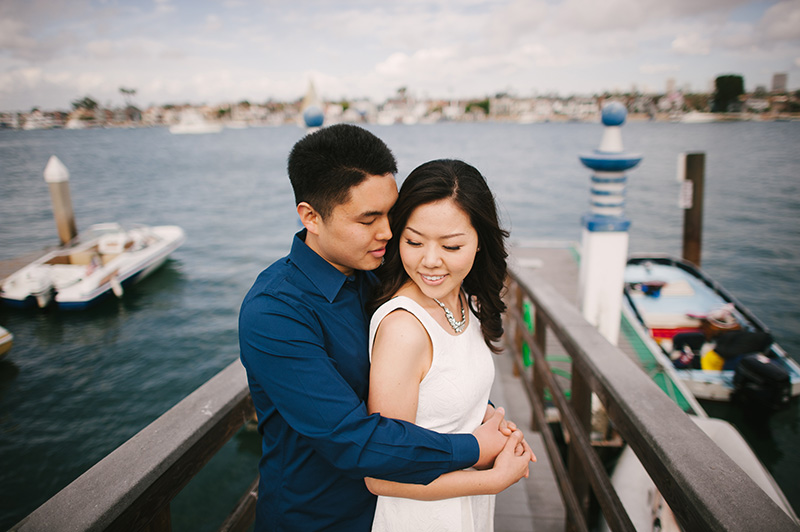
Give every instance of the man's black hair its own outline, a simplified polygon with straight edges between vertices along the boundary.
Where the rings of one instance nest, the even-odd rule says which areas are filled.
[[[394,156],[385,143],[372,133],[358,126],[346,124],[338,124],[323,128],[306,136],[295,144],[288,158],[288,173],[294,192],[296,204],[307,202],[325,219],[331,214],[336,206],[348,202],[350,189],[362,183],[367,177],[375,175],[397,174],[397,165]]]

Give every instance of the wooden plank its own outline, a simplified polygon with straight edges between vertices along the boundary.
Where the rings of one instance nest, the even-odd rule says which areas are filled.
[[[66,531],[139,530],[149,525],[152,520],[206,463],[254,414],[243,366],[237,360],[231,364],[47,501],[11,530],[28,531],[53,530]]]

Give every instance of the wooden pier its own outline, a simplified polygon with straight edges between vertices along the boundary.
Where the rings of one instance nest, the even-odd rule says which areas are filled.
[[[565,509],[550,459],[545,451],[541,433],[531,429],[531,407],[521,381],[515,374],[510,352],[505,352],[494,360],[497,367],[495,385],[491,393],[493,402],[506,408],[507,416],[522,428],[537,457],[537,463],[531,466],[531,475],[497,496],[495,526],[496,532],[564,532],[565,528]],[[512,247],[509,259],[510,266],[517,271],[534,270],[554,288],[564,299],[577,308],[579,264],[575,250],[579,245],[567,242],[546,242]],[[547,354],[566,357],[562,347],[551,337],[547,343]],[[633,348],[621,334],[619,348],[632,359],[636,360]],[[556,360],[549,363],[564,373],[570,372],[570,364]],[[568,388],[569,382],[562,377],[561,382]]]
[[[491,397],[496,405],[505,407],[507,416],[522,428],[537,457],[537,462],[531,466],[530,476],[498,495],[496,502],[495,531],[500,532],[564,532],[565,528],[565,509],[549,456],[545,450],[541,434],[531,428],[532,411],[520,379],[514,373],[511,353],[505,352],[496,358],[496,378]],[[578,264],[567,243],[533,247],[514,247],[509,258],[511,267],[519,269],[527,268],[538,270],[570,303],[577,304]],[[557,350],[557,345],[548,347]]]
[[[748,530],[800,530],[796,520],[788,515],[734,462],[632,361],[622,338],[620,348],[611,345],[580,313],[576,307],[578,260],[570,246],[544,245],[539,247],[519,246],[512,250],[505,339],[508,349],[495,360],[497,369],[492,398],[524,431],[538,458],[529,476],[497,496],[495,531],[500,532],[587,531],[593,528],[591,515],[599,509],[612,531],[635,530],[595,450],[592,422],[592,395],[599,397],[620,437],[633,449],[684,530]],[[251,419],[254,412],[242,365],[236,360],[13,527],[13,531],[64,530],[91,530],[170,531],[170,502],[221,447]],[[255,500],[251,485],[219,530],[247,530],[252,522]],[[557,410],[567,446],[567,459],[563,459],[543,408],[545,389]],[[570,359],[570,394],[567,398],[548,360],[560,361],[559,352]],[[522,342],[530,348],[533,367],[523,367]],[[531,305],[532,332],[523,316],[524,305]]]

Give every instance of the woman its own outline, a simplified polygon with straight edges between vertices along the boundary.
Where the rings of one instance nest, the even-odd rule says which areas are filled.
[[[495,372],[491,354],[500,350],[495,344],[502,334],[502,312],[506,309],[501,297],[507,267],[504,240],[508,233],[500,228],[494,199],[482,175],[472,166],[457,160],[435,160],[417,167],[404,182],[390,214],[392,235],[380,273],[382,282],[370,328],[371,360],[369,411],[405,420],[439,432],[471,432],[495,411],[488,400]],[[494,495],[528,474],[528,462],[536,459],[516,431],[489,471],[466,470],[449,473],[424,486],[366,479],[368,488],[379,497],[372,531],[481,531],[493,529]]]

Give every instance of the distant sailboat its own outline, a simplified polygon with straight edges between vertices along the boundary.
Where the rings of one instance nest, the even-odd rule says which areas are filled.
[[[301,106],[301,111],[303,123],[307,128],[316,128],[321,127],[324,121],[324,114],[321,102],[317,96],[313,81],[309,81],[309,85]]]

